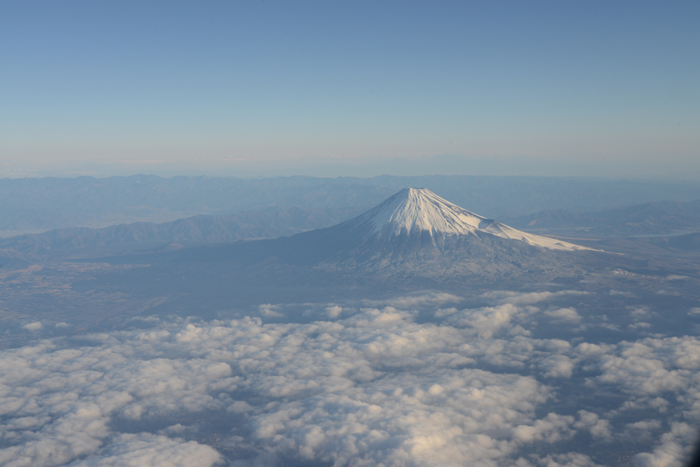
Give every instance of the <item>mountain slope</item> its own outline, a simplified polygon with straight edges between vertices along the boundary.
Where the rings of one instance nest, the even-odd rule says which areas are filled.
[[[144,222],[118,225],[98,229],[84,228],[73,228],[57,229],[39,234],[29,234],[0,240],[0,249],[12,250],[37,260],[52,257],[91,253],[105,254],[133,249],[158,247],[175,242],[183,245],[228,243],[246,239],[273,238],[328,226],[347,218],[357,211],[341,209],[321,211],[296,208],[269,207],[269,208],[247,211],[226,216],[209,216],[201,215],[160,224]]]
[[[666,201],[642,204],[596,212],[579,212],[567,210],[543,211],[527,216],[514,218],[509,221],[517,227],[534,231],[567,233],[574,233],[578,235],[597,236],[656,235],[669,234],[680,231],[695,231],[700,230],[700,200],[685,202]]]

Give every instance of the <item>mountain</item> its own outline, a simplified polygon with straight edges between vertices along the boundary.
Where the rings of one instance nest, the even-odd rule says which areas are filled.
[[[159,224],[144,222],[118,225],[97,229],[83,227],[56,229],[40,234],[28,234],[0,240],[0,250],[13,259],[26,257],[41,260],[79,254],[83,255],[117,253],[136,249],[155,248],[174,243],[180,245],[229,243],[247,239],[274,238],[332,225],[357,213],[357,209],[313,210],[298,208],[272,207],[242,212],[231,215],[214,216],[200,215]]]
[[[338,273],[354,280],[399,278],[404,277],[440,279],[454,279],[469,276],[484,278],[502,277],[513,272],[537,275],[545,272],[548,277],[577,274],[576,255],[599,252],[582,246],[520,231],[466,210],[443,199],[426,189],[406,188],[362,215],[334,226],[276,239],[237,243],[225,246],[183,250],[172,254],[168,262],[172,265],[182,261],[202,264],[227,262],[231,265],[229,269],[249,268],[251,276],[280,269],[301,268],[308,272]]]
[[[30,260],[24,255],[17,251],[13,249],[0,249],[0,268],[4,268],[1,272],[10,269],[22,269],[32,264]]]
[[[539,212],[531,215],[513,218],[509,220],[512,225],[535,232],[566,233],[594,237],[599,236],[623,236],[672,234],[676,232],[700,230],[700,200],[684,202],[670,201],[648,203],[594,212],[578,212],[564,209]]]
[[[501,238],[523,242],[530,245],[552,250],[564,250],[571,251],[589,249],[577,245],[523,232],[466,210],[441,198],[426,188],[406,188],[373,209],[362,215],[338,226],[339,229],[349,229],[364,233],[364,241],[379,240],[383,238],[393,238],[429,235],[436,247],[442,239],[451,236],[470,236],[491,235]]]

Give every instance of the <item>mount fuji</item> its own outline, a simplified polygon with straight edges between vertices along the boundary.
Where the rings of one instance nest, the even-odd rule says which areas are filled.
[[[576,275],[581,273],[581,257],[596,251],[579,245],[523,232],[466,210],[441,198],[427,189],[406,188],[359,216],[334,226],[271,240],[249,241],[208,249],[208,253],[198,249],[183,252],[193,260],[202,255],[247,269],[254,275],[276,271],[290,272],[289,267],[302,267],[307,273],[340,274],[348,280],[354,281],[417,278],[440,280],[459,280],[470,277],[488,280],[523,274],[545,278]]]
[[[551,250],[562,250],[569,251],[590,249],[577,245],[520,231],[498,222],[473,213],[447,201],[425,188],[405,188],[371,210],[334,228],[335,231],[346,229],[356,231],[366,241],[405,237],[418,236],[432,239],[435,246],[448,236],[463,236],[478,237],[482,235],[491,235],[500,238],[522,242],[526,244]]]
[[[381,295],[392,291],[426,289],[461,290],[465,287],[489,290],[497,283],[499,287],[517,287],[530,283],[567,283],[580,281],[586,274],[611,267],[611,261],[619,261],[623,257],[550,238],[526,233],[466,210],[441,198],[427,189],[406,188],[367,212],[337,225],[274,239],[242,241],[232,243],[108,258],[103,261],[149,266],[128,269],[106,280],[115,287],[128,287],[131,292],[151,297],[157,289],[159,296],[170,296],[169,303],[183,300],[178,306],[200,306],[204,301],[214,307],[225,308],[234,303],[260,303],[261,299],[270,302],[294,299],[300,303],[358,292]]]

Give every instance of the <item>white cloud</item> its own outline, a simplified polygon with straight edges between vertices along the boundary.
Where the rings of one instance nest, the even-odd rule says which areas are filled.
[[[628,307],[629,311],[630,309],[630,314],[634,319],[650,317],[651,313],[648,306],[637,306],[635,307]]]
[[[562,321],[577,322],[581,320],[581,316],[577,313],[575,309],[571,308],[559,308],[561,309],[549,310],[543,313],[548,316]]]
[[[537,420],[534,424],[517,426],[512,430],[517,441],[528,442],[543,440],[551,443],[571,438],[576,433],[571,428],[575,418],[571,416],[562,416],[557,414],[550,413],[545,418]]]
[[[647,432],[651,430],[657,430],[661,428],[661,420],[643,420],[633,423],[627,424],[626,429],[630,431],[637,432],[641,431],[642,432]]]
[[[341,306],[336,305],[332,305],[334,306],[330,306],[326,307],[326,309],[327,315],[329,319],[334,319],[339,317],[343,310]]]
[[[567,356],[561,355],[553,355],[545,358],[539,363],[539,367],[545,372],[543,376],[552,378],[559,377],[567,378],[571,377],[574,368],[575,362]]]
[[[593,357],[591,356],[599,357],[613,351],[616,347],[612,345],[600,344],[596,344],[584,342],[578,345],[575,349],[576,353],[581,356],[588,357]]]
[[[600,419],[597,414],[584,410],[578,411],[579,419],[580,420],[573,425],[577,428],[583,428],[588,429],[593,437],[600,438],[609,438],[611,435],[611,428],[608,420]]]
[[[43,328],[43,324],[41,322],[37,321],[35,322],[29,323],[23,326],[25,330],[26,329],[32,331],[37,331]]]
[[[642,467],[682,467],[686,459],[690,456],[694,441],[697,434],[695,429],[685,423],[673,423],[671,431],[662,436],[661,443],[650,453],[643,453],[637,454],[634,458],[635,465]]]
[[[258,306],[258,310],[261,316],[268,317],[281,317],[284,315],[278,311],[282,308],[278,305],[266,304]]]
[[[481,338],[488,339],[492,338],[497,332],[511,324],[514,320],[539,311],[539,309],[531,306],[520,306],[509,303],[493,306],[474,309],[466,309],[457,311],[447,310],[439,310],[435,317],[440,317],[447,316],[447,322],[454,326],[461,327],[471,328],[476,335]]]
[[[569,434],[567,427],[571,421],[552,414],[543,421],[534,420],[532,411],[537,404],[548,399],[547,391],[532,379],[513,375],[498,375],[478,370],[442,370],[430,372],[430,381],[407,374],[386,377],[339,392],[321,392],[311,397],[282,404],[276,411],[255,417],[255,438],[282,454],[293,448],[304,458],[342,465],[394,465],[408,461],[416,465],[463,465],[470,462],[482,462],[505,457],[515,449],[518,444],[539,441],[551,442]],[[519,428],[510,438],[494,438],[488,433],[506,430],[514,424]],[[527,438],[517,436],[521,432],[535,433]]]
[[[634,342],[622,342],[614,353],[603,355],[600,360],[601,375],[597,378],[602,382],[620,384],[625,391],[635,394],[646,395],[653,395],[688,387],[700,367],[700,341],[693,337],[654,339],[649,338]]]
[[[628,291],[611,290],[610,289],[609,294],[615,296],[621,296],[629,298],[635,298],[636,296],[635,294]]]
[[[692,337],[643,340],[610,344],[531,338],[527,328],[540,309],[531,305],[564,295],[494,294],[492,307],[440,310],[434,323],[415,323],[416,309],[436,311],[441,301],[404,301],[408,309],[377,302],[348,316],[340,304],[322,305],[331,320],[302,324],[264,324],[260,318],[208,323],[161,323],[154,330],[85,335],[92,345],[66,349],[64,340],[46,340],[34,346],[0,352],[0,464],[44,467],[67,464],[75,466],[214,465],[222,456],[213,448],[223,445],[239,466],[274,465],[303,461],[341,465],[441,465],[594,466],[589,454],[560,451],[581,430],[600,440],[616,436],[615,416],[628,408],[642,409],[638,420],[624,417],[624,434],[660,429],[650,421],[649,410],[661,411],[674,428],[660,443],[635,459],[642,465],[660,465],[680,459],[689,442],[683,427],[700,418],[700,341]],[[587,373],[585,393],[601,389],[624,396],[619,408],[606,411],[588,404],[572,415],[547,410],[548,401],[578,397],[567,390],[581,377],[579,366]],[[237,420],[239,431],[226,427],[213,447],[204,444],[217,420]],[[523,450],[551,453],[545,457],[519,454]],[[146,427],[131,433],[120,432],[122,426]],[[280,306],[264,305],[260,308],[279,314]],[[141,433],[158,421],[157,434]],[[545,306],[553,313],[570,309]]]
[[[138,465],[146,458],[177,465],[195,457],[202,465],[210,465],[217,457],[193,441],[179,440],[165,435],[182,436],[181,430],[165,430],[162,435],[146,437],[113,433],[108,425],[111,419],[139,422],[184,413],[227,411],[247,417],[254,434],[250,441],[262,452],[275,453],[279,458],[294,457],[359,465],[363,462],[393,464],[409,458],[417,464],[459,465],[505,458],[526,442],[551,442],[571,435],[570,419],[552,414],[539,421],[534,410],[551,396],[548,388],[530,377],[465,368],[474,361],[466,355],[464,331],[453,327],[412,323],[410,314],[388,306],[382,309],[367,309],[341,322],[319,322],[306,325],[278,324],[263,325],[259,319],[243,319],[227,324],[186,324],[178,329],[93,335],[96,346],[65,350],[52,343],[0,353],[0,371],[3,387],[11,389],[0,399],[0,409],[12,422],[3,431],[18,444],[0,449],[0,459],[40,466],[60,465],[83,458],[78,465]],[[494,436],[490,433],[505,433],[518,426],[511,436]],[[254,394],[241,401],[236,394]]]
[[[137,435],[131,434],[122,434],[115,437],[107,447],[101,451],[99,455],[80,461],[71,464],[71,467],[139,467],[163,466],[172,467],[210,467],[218,463],[222,458],[220,454],[211,447],[191,441],[186,442],[179,439],[171,439],[164,436],[142,433]]]

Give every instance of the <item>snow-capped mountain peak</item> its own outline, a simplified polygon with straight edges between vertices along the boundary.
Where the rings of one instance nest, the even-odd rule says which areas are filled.
[[[427,232],[431,235],[474,235],[481,233],[518,241],[553,250],[585,250],[589,248],[553,239],[520,231],[469,211],[447,201],[425,188],[405,188],[376,207],[350,222],[367,227],[370,235],[383,237],[406,235],[414,233]]]
[[[405,188],[373,209],[361,216],[362,220],[371,224],[373,233],[381,232],[397,235],[404,233],[409,233],[416,230],[450,234],[465,235],[473,232],[485,218],[465,210],[439,197],[429,190],[424,188]]]

